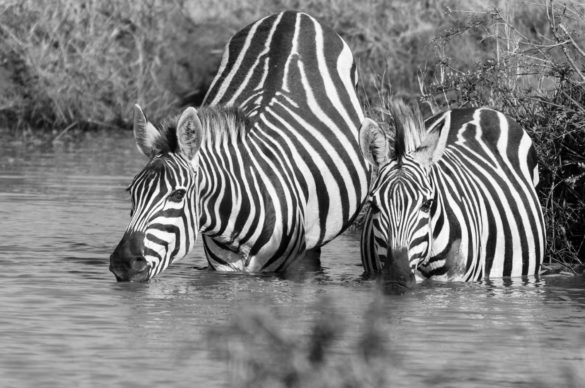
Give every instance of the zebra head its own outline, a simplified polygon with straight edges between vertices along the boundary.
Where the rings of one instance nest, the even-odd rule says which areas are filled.
[[[438,159],[442,151],[438,147],[440,135],[439,131],[427,133],[420,111],[410,109],[404,103],[394,102],[391,111],[395,128],[394,149],[390,149],[392,140],[387,139],[383,131],[373,120],[365,119],[360,130],[360,145],[365,158],[374,166],[378,168],[378,173],[369,196],[370,207],[366,218],[362,240],[362,259],[367,271],[377,272],[381,271],[387,284],[394,284],[400,287],[409,287],[415,284],[415,274],[419,265],[430,259],[432,236],[431,219],[436,210],[435,196],[435,187],[431,178],[433,165]]]
[[[128,189],[132,200],[131,220],[123,237],[110,258],[110,269],[119,281],[135,281],[148,280],[168,267],[170,263],[185,256],[192,247],[197,236],[199,218],[196,194],[197,190],[197,152],[201,144],[202,127],[195,108],[187,108],[179,118],[176,127],[176,132],[168,129],[158,130],[148,121],[139,106],[135,104],[133,130],[138,149],[149,158],[149,162],[135,178]]]

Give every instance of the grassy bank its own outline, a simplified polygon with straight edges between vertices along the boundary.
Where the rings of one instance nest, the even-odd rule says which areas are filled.
[[[68,128],[128,128],[133,103],[139,102],[153,121],[160,119],[184,104],[199,104],[219,62],[223,46],[231,34],[259,17],[287,8],[306,10],[339,32],[352,48],[360,70],[359,94],[369,115],[382,122],[386,117],[385,103],[393,95],[421,103],[426,113],[451,107],[489,105],[505,112],[517,120],[530,132],[538,149],[541,168],[540,198],[546,213],[549,245],[547,257],[556,263],[574,264],[585,260],[585,89],[585,6],[575,0],[561,3],[494,0],[369,1],[357,2],[348,0],[212,1],[151,1],[139,3],[60,0],[6,0],[0,6],[0,126],[18,130],[25,128],[49,128],[59,133]]]

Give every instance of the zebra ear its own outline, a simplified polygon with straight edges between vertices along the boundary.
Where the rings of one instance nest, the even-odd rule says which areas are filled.
[[[389,144],[383,131],[376,122],[368,118],[365,118],[360,129],[360,138],[359,136],[361,150],[366,160],[372,165],[376,167],[380,167],[388,162],[390,158],[389,153]]]
[[[150,158],[160,152],[159,148],[157,144],[162,138],[160,132],[155,128],[153,124],[148,121],[139,105],[135,103],[134,107],[133,130],[137,147],[141,153]]]
[[[197,113],[196,109],[192,107],[188,107],[180,116],[177,127],[177,138],[180,152],[189,160],[193,159],[200,147],[202,142],[203,130],[202,125]]]

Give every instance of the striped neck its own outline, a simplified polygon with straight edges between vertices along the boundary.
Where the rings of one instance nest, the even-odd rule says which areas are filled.
[[[246,238],[247,231],[256,227],[249,223],[249,219],[259,220],[260,215],[249,217],[258,207],[253,201],[258,198],[258,193],[265,193],[264,182],[267,178],[262,176],[260,169],[263,162],[259,156],[254,143],[250,138],[250,130],[248,122],[241,112],[231,108],[209,107],[201,110],[200,117],[205,133],[203,143],[193,164],[198,172],[198,201],[200,233],[212,237],[217,241],[237,248],[241,240]]]

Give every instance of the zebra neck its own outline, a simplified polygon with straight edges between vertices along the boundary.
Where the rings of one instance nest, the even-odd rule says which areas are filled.
[[[235,251],[239,249],[249,241],[256,241],[266,225],[268,219],[274,219],[274,208],[267,197],[270,179],[263,170],[260,163],[262,163],[257,151],[247,143],[246,137],[242,137],[238,142],[228,141],[207,145],[201,149],[199,159],[199,179],[198,183],[199,199],[200,229],[201,233]]]

